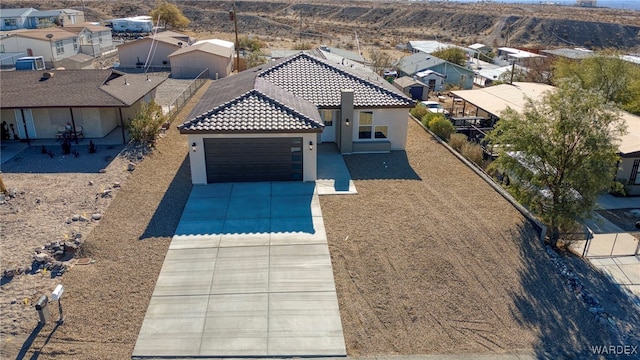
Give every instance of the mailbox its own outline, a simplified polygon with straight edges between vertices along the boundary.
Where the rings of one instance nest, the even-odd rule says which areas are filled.
[[[49,320],[50,314],[50,313],[47,307],[48,303],[48,299],[46,295],[42,295],[36,303],[35,305],[35,309],[37,310],[39,317],[39,321],[43,326]]]

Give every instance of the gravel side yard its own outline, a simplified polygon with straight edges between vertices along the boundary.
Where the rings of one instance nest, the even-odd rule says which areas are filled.
[[[533,351],[537,356],[555,358],[584,358],[590,355],[589,345],[617,344],[607,327],[596,323],[588,310],[567,288],[537,239],[534,230],[517,210],[415,123],[411,122],[406,153],[383,155],[353,155],[345,157],[359,194],[348,196],[324,196],[320,198],[333,264],[348,354],[352,356],[386,354],[468,353]],[[598,290],[615,291],[600,281]],[[590,277],[603,278],[591,269]],[[618,313],[626,318],[624,309]]]

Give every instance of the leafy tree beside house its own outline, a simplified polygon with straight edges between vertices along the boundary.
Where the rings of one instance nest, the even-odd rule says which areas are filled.
[[[157,137],[160,133],[163,125],[167,120],[165,115],[163,114],[161,106],[152,101],[149,103],[143,103],[142,107],[136,114],[135,118],[131,120],[128,130],[132,140],[152,145],[154,144]]]
[[[467,59],[466,57],[466,53],[463,49],[453,46],[448,47],[436,49],[432,54],[434,56],[452,63],[462,66],[466,66]]]
[[[553,78],[555,82],[569,79],[576,82],[584,89],[595,89],[601,92],[605,99],[615,103],[623,109],[630,112],[640,115],[640,67],[622,59],[618,56],[614,54],[604,54],[584,59],[579,62],[564,60],[559,60],[554,64],[553,73]]]
[[[175,4],[163,0],[159,0],[157,4],[156,8],[152,10],[150,15],[156,22],[159,18],[159,23],[164,24],[163,26],[178,29],[182,29],[189,25],[190,21]]]
[[[487,140],[502,150],[492,166],[505,172],[510,178],[509,190],[520,202],[526,206],[548,226],[548,242],[556,247],[561,232],[588,216],[595,206],[597,196],[609,189],[616,171],[617,151],[617,139],[626,132],[625,124],[615,107],[598,91],[584,89],[574,82],[562,82],[555,91],[547,94],[538,102],[529,101],[521,113],[508,109],[504,111],[495,129],[488,135]]]

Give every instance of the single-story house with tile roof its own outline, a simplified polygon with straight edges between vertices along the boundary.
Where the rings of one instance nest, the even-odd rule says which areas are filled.
[[[460,66],[426,53],[422,52],[418,52],[400,59],[396,67],[400,76],[405,76],[414,77],[417,73],[429,70],[442,75],[446,78],[443,84],[457,86],[463,89],[471,89],[473,86],[473,80],[474,74],[473,70]]]
[[[218,39],[200,40],[191,46],[187,46],[177,50],[168,56],[170,60],[172,77],[179,79],[195,79],[203,70],[208,69],[210,78],[216,80],[227,76],[233,72],[235,43]]]
[[[0,90],[0,116],[9,126],[13,125],[20,139],[46,139],[55,138],[59,128],[69,123],[76,129],[81,126],[85,138],[102,138],[118,127],[124,128],[136,114],[144,103],[154,100],[156,88],[166,79],[159,76],[148,77],[144,75],[125,74],[117,71],[107,69],[101,70],[18,71],[3,72]]]
[[[266,64],[217,81],[209,88],[189,115],[189,119],[178,127],[182,134],[187,134],[191,146],[190,157],[193,184],[235,181],[270,181],[275,180],[316,181],[317,143],[332,142],[345,154],[404,150],[408,125],[408,110],[416,104],[384,80],[367,80],[352,73],[347,66],[334,65],[304,52],[272,63]]]

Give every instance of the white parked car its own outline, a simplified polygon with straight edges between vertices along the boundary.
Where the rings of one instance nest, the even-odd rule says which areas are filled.
[[[449,117],[449,111],[446,110],[439,102],[435,101],[421,101],[420,104],[426,107],[430,112],[435,113],[440,113],[444,115],[445,117]]]

